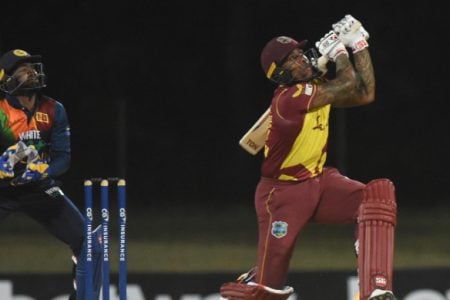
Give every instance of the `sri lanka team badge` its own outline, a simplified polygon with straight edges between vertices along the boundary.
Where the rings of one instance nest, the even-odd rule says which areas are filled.
[[[271,234],[275,237],[277,238],[281,238],[287,235],[288,223],[281,221],[274,221],[272,224]]]

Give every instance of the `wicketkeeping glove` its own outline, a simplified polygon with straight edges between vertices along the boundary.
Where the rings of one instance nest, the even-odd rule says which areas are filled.
[[[320,53],[324,56],[330,60],[334,62],[339,55],[344,54],[348,57],[348,53],[346,49],[344,44],[340,41],[338,37],[334,31],[330,31],[322,38],[315,44]]]
[[[345,17],[338,22],[332,25],[333,29],[340,39],[345,46],[352,48],[353,53],[356,53],[368,47],[369,46],[367,41],[369,38],[369,34],[363,27],[359,21],[350,15],[346,15]]]
[[[46,161],[39,159],[39,155],[37,151],[31,146],[29,147],[27,165],[25,172],[19,177],[15,178],[11,181],[11,185],[21,185],[42,180],[48,177],[49,171],[50,173],[50,168]]]
[[[11,178],[14,176],[14,171],[13,171],[15,164],[25,158],[28,154],[28,146],[20,140],[19,142],[9,147],[0,157],[0,179]]]

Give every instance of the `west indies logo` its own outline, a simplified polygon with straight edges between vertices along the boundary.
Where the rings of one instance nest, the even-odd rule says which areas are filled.
[[[281,221],[274,221],[272,224],[272,228],[271,233],[274,237],[279,238],[281,238],[287,235],[288,223]]]

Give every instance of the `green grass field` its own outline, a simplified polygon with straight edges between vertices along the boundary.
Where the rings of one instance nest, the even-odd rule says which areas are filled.
[[[221,209],[200,212],[195,210],[180,210],[176,212],[169,210],[128,212],[128,272],[241,272],[253,267],[256,257],[256,221],[252,208],[242,208],[235,210]],[[42,272],[69,272],[71,267],[70,249],[52,237],[32,221],[21,215],[13,215],[0,224],[0,233],[2,244],[0,248],[0,272],[5,273]],[[413,211],[402,211],[399,216],[396,238],[395,268],[444,267],[450,267],[450,208],[437,208],[425,212]],[[350,270],[357,267],[353,249],[353,227],[349,225],[321,225],[311,224],[299,238],[291,263],[291,269],[299,271],[312,270]],[[116,254],[117,243],[115,227],[112,225],[112,257]],[[111,266],[114,273],[117,269],[117,262],[112,260]]]

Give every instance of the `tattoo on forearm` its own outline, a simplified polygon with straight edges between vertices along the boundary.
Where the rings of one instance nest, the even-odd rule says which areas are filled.
[[[336,62],[336,78],[327,86],[326,93],[330,98],[333,97],[339,101],[345,99],[353,97],[355,90],[353,85],[354,81],[355,74],[350,60],[346,58],[338,58]]]
[[[334,106],[343,107],[365,104],[373,100],[375,85],[375,78],[372,64],[368,50],[364,49],[353,56],[354,60],[353,61],[342,55],[337,58],[336,63],[336,77],[325,84],[320,88],[320,94],[317,94],[314,100],[314,106],[317,107],[331,102]]]
[[[367,93],[375,89],[375,84],[374,71],[371,59],[368,50],[364,50],[357,53],[354,57],[355,67],[358,73],[358,84],[357,88],[362,92]]]

